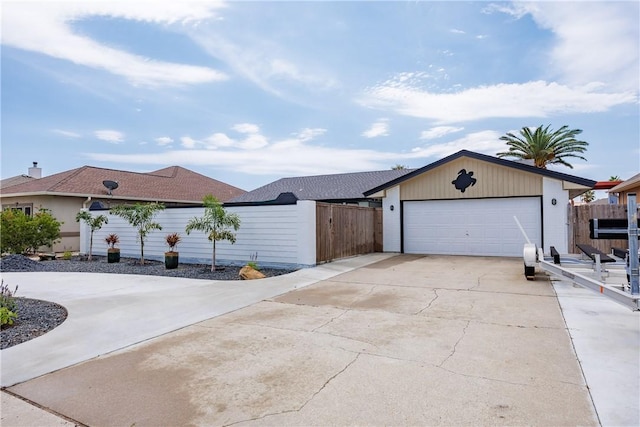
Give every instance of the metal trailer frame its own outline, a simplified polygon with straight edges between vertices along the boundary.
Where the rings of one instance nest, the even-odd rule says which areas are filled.
[[[596,280],[571,270],[552,263],[545,260],[541,252],[538,256],[538,264],[545,271],[569,280],[574,283],[597,292],[634,311],[640,311],[640,293],[639,284],[640,274],[638,250],[638,210],[635,193],[629,193],[627,196],[628,200],[627,209],[628,221],[629,253],[627,256],[627,270],[630,292],[626,291],[624,285],[618,285],[608,284],[603,281]],[[602,273],[599,255],[596,255],[596,270],[598,277],[602,278]]]
[[[542,269],[555,275],[560,276],[564,279],[569,279],[571,282],[592,290],[601,294],[626,307],[634,311],[640,311],[640,295],[634,295],[625,291],[618,285],[608,284],[591,278],[570,270],[570,269],[559,266],[545,260],[539,260],[539,265]]]

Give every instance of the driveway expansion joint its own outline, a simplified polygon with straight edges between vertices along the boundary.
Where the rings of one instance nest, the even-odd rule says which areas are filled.
[[[13,397],[21,400],[28,404],[38,408],[63,420],[74,424],[75,427],[89,427],[89,426],[56,411],[40,404],[16,393],[12,391],[7,388],[3,387],[0,391]]]

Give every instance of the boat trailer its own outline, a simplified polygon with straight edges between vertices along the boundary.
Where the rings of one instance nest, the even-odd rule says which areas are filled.
[[[640,311],[639,267],[640,261],[640,253],[638,249],[638,210],[635,193],[629,193],[628,197],[626,229],[621,229],[618,221],[613,228],[611,220],[593,220],[590,225],[592,230],[592,238],[609,239],[612,235],[619,239],[628,238],[629,248],[623,259],[613,254],[609,255],[595,250],[583,250],[593,262],[587,263],[581,262],[576,258],[569,258],[563,263],[557,253],[552,253],[550,257],[545,257],[542,249],[531,243],[518,220],[514,217],[526,240],[523,252],[525,277],[530,280],[535,280],[535,266],[563,280],[568,280],[573,283],[594,291],[634,311]],[[604,256],[608,262],[605,269],[601,260]],[[599,224],[606,225],[607,228],[599,228]]]

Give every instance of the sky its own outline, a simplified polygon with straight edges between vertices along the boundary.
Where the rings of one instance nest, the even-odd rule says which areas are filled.
[[[441,2],[422,1],[258,1],[104,1],[62,2],[2,0],[1,16],[1,178],[25,174],[35,161],[45,176],[86,165],[145,173],[176,164],[248,191],[284,177],[391,169],[397,165],[417,169],[463,149],[493,155],[507,148],[500,136],[528,127],[548,126],[583,130],[578,139],[588,142],[587,160],[567,159],[575,167],[553,166],[552,170],[600,181],[616,176],[626,180],[640,171],[640,1]]]

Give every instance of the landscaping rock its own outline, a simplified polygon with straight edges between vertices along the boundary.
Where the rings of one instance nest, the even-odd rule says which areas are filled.
[[[242,267],[239,272],[239,276],[244,280],[246,280],[261,279],[266,277],[264,274],[248,265]]]

